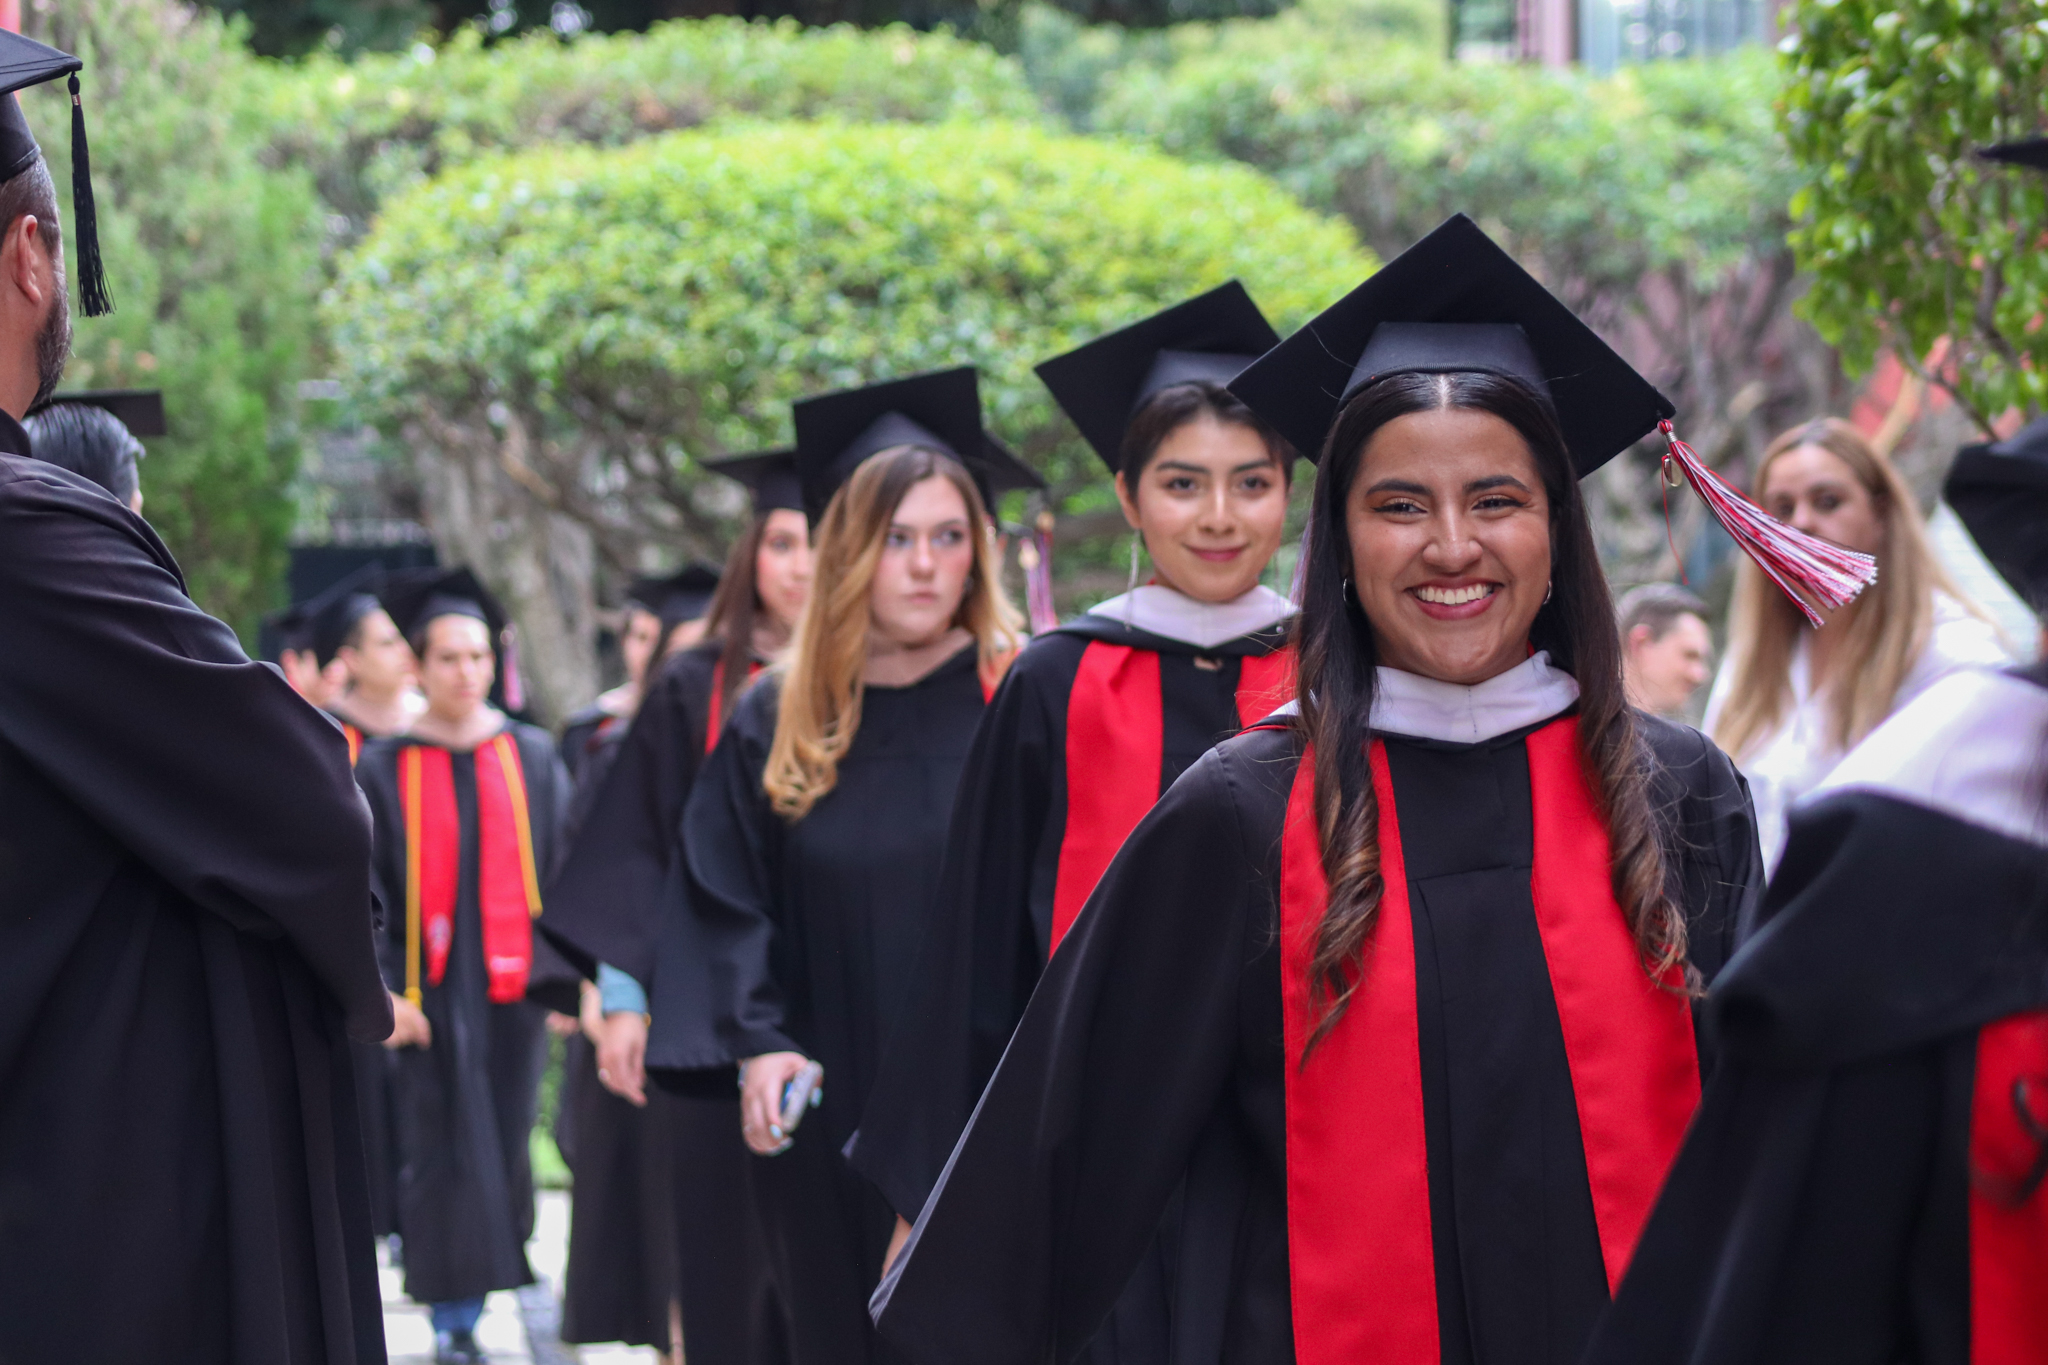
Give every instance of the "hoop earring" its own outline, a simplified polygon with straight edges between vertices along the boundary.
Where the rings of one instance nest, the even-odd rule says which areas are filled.
[[[1138,584],[1140,565],[1140,533],[1133,531],[1130,542],[1129,573],[1125,597],[1125,625],[1127,630],[1134,628],[1133,618],[1135,603],[1134,595]]]
[[[1347,576],[1341,580],[1341,588],[1343,600],[1348,604],[1355,602],[1355,593],[1351,577]]]
[[[1552,599],[1554,592],[1554,580],[1546,584],[1546,591],[1541,605],[1547,605]]]

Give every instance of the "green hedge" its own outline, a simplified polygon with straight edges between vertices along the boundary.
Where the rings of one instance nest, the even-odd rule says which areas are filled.
[[[481,155],[559,141],[615,145],[733,115],[779,119],[831,116],[861,120],[924,121],[1033,117],[1038,107],[1017,65],[986,47],[941,33],[917,33],[905,27],[801,29],[793,20],[770,23],[718,18],[661,23],[644,34],[588,35],[565,41],[545,32],[487,45],[468,27],[442,45],[343,61],[323,55],[294,66],[273,66],[256,96],[272,128],[271,160],[312,170],[325,201],[360,230],[383,197]]]
[[[429,404],[445,414],[509,403],[558,438],[653,435],[669,465],[786,439],[788,400],[827,387],[964,362],[983,365],[995,423],[1085,505],[1105,497],[1101,472],[1055,415],[1030,365],[1084,338],[1231,277],[1241,277],[1284,329],[1297,324],[1366,274],[1373,264],[1344,224],[1302,208],[1272,182],[1240,166],[1195,166],[1131,145],[997,123],[927,127],[767,124],[672,135],[616,150],[558,147],[470,165],[392,202],[344,268],[328,310],[354,388],[392,426]],[[578,474],[593,488],[615,487],[626,475],[603,459]]]

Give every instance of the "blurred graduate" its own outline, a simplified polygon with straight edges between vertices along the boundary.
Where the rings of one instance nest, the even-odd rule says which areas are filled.
[[[1704,1060],[1688,988],[1721,968],[1762,876],[1749,803],[1733,766],[1698,734],[1625,706],[1615,619],[1577,483],[1670,414],[1664,399],[1471,224],[1455,217],[1232,381],[1230,391],[1321,466],[1310,518],[1294,708],[1197,760],[1132,833],[1061,944],[874,1308],[884,1339],[912,1362],[1071,1361],[1098,1332],[1177,1193],[1170,1360],[1315,1364],[1575,1361],[1605,1308],[1696,1104]]]
[[[746,1195],[746,1149],[740,1135],[736,1067],[730,1060],[707,1068],[675,1054],[666,1031],[650,1032],[649,992],[671,879],[681,878],[680,827],[684,802],[741,689],[786,647],[810,588],[811,556],[807,523],[792,454],[769,451],[711,465],[747,488],[753,512],[747,531],[734,544],[707,607],[702,639],[653,664],[652,677],[611,763],[578,797],[588,810],[550,891],[542,926],[602,981],[593,1059],[600,1084],[622,1103],[663,1109],[684,1350],[692,1359],[734,1362],[771,1359],[782,1335],[761,1241]],[[678,910],[669,910],[667,947],[687,953]],[[668,975],[692,980],[693,964],[679,958]],[[645,1083],[651,1068],[662,1084],[651,1096]]]
[[[482,1360],[473,1335],[487,1293],[533,1281],[523,1250],[535,1217],[529,1147],[545,1054],[542,1007],[527,1001],[531,985],[568,975],[532,931],[544,878],[557,857],[571,793],[550,735],[510,719],[491,702],[507,620],[497,602],[466,568],[415,571],[387,588],[384,599],[417,656],[426,709],[406,734],[366,745],[357,773],[376,822],[376,869],[387,911],[380,951],[396,1014],[393,1118],[398,1147],[397,1222],[404,1240],[406,1293],[431,1307],[439,1361]]]
[[[1242,287],[1231,282],[1040,365],[1039,373],[1112,473],[1122,511],[1153,564],[1153,581],[1139,586],[1135,539],[1130,590],[1031,643],[1009,671],[973,744],[949,835],[943,879],[916,973],[864,1114],[852,1160],[897,1210],[902,1235],[923,1205],[1030,996],[1042,969],[1124,839],[1167,788],[1209,748],[1292,697],[1292,653],[1283,642],[1294,605],[1260,582],[1284,532],[1292,454],[1278,434],[1223,386],[1278,338]],[[1107,1357],[1164,1350],[1167,1291],[1155,1251],[1102,1347]]]
[[[90,318],[110,311],[97,252],[78,59],[0,31],[0,516],[0,1043],[0,1360],[94,1364],[179,1360],[249,1365],[370,1365],[386,1358],[348,1041],[380,1041],[391,1029],[391,1006],[375,970],[368,824],[342,735],[189,599],[177,564],[119,487],[36,458],[20,419],[55,390],[69,349],[68,273]],[[55,188],[12,90],[71,74],[73,214],[60,233]],[[45,423],[52,453],[64,454],[63,416]]]

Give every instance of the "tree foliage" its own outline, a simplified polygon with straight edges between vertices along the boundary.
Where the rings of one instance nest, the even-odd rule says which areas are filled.
[[[302,454],[295,389],[315,340],[311,307],[320,285],[320,212],[306,176],[290,169],[266,168],[258,155],[267,131],[240,96],[259,73],[234,30],[217,17],[150,0],[100,0],[92,7],[51,16],[29,9],[31,34],[82,56],[101,238],[117,312],[99,320],[75,316],[75,350],[66,387],[161,387],[172,435],[152,441],[141,473],[149,518],[181,561],[196,601],[249,634],[280,583],[295,512],[292,485]],[[69,99],[59,82],[21,96],[60,186],[69,184]]]
[[[1029,366],[1081,340],[1232,277],[1241,277],[1281,325],[1294,325],[1363,276],[1373,264],[1344,224],[1301,208],[1269,180],[1240,167],[1187,165],[1153,151],[1009,123],[934,126],[759,124],[672,135],[613,150],[558,146],[471,164],[393,201],[345,267],[328,309],[353,387],[422,464],[443,469],[466,460],[491,480],[502,474],[594,539],[597,558],[615,572],[636,568],[654,545],[673,555],[710,549],[735,509],[720,480],[705,488],[698,460],[787,440],[787,403],[810,392],[954,364],[980,364],[993,424],[1055,479],[1055,501],[1078,511],[1106,500],[1099,464],[1060,421]]]
[[[1791,71],[1782,106],[1784,132],[1806,178],[1794,202],[1793,247],[1814,281],[1807,314],[1855,367],[1867,366],[1886,346],[1917,367],[1947,338],[1946,362],[1928,377],[1947,385],[1982,428],[2011,407],[2038,413],[2048,401],[2048,333],[2039,325],[2048,300],[2048,255],[2041,250],[2048,221],[2048,177],[1980,162],[1973,153],[1985,144],[2037,135],[2048,112],[2048,4],[2033,0],[1804,0],[1791,13],[1795,31],[1784,44]]]
[[[308,169],[326,203],[358,234],[384,197],[480,156],[556,141],[613,146],[727,116],[907,121],[1032,117],[1038,105],[1016,64],[979,43],[897,27],[874,31],[714,19],[661,24],[645,34],[587,35],[565,42],[545,33],[488,44],[472,29],[460,30],[444,44],[344,61],[324,54],[290,66],[271,66],[255,95],[271,130],[271,163]]]

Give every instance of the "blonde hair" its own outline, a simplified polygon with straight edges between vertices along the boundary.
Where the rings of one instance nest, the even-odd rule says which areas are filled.
[[[943,477],[959,491],[966,506],[974,560],[954,622],[974,635],[984,686],[997,682],[1021,643],[1021,617],[1003,595],[993,524],[971,477],[957,460],[922,447],[898,446],[866,458],[829,503],[818,529],[812,590],[783,665],[776,728],[761,783],[776,812],[792,823],[802,819],[836,785],[837,767],[859,731],[870,616],[869,595],[895,513],[910,489],[925,478]]]
[[[1825,450],[1842,460],[1872,500],[1885,531],[1878,581],[1863,593],[1839,628],[1846,631],[1830,664],[1827,702],[1831,740],[1842,749],[1853,745],[1891,713],[1900,686],[1925,649],[1933,631],[1937,590],[1979,615],[1932,553],[1914,497],[1895,467],[1848,422],[1824,417],[1783,432],[1769,445],[1754,475],[1752,493],[1761,503],[1772,462],[1785,453],[1809,445]],[[1735,679],[1714,726],[1714,740],[1737,759],[1772,731],[1791,705],[1790,665],[1806,618],[1746,556],[1739,565],[1729,632],[1729,656]]]

